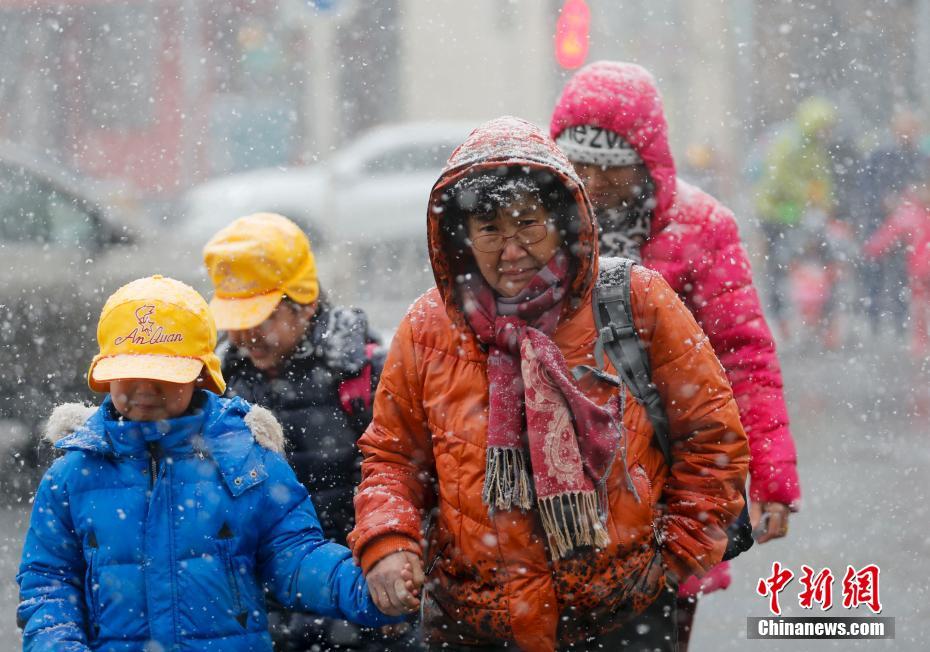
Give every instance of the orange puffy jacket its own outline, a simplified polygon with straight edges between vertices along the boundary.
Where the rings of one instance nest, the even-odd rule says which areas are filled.
[[[456,150],[432,192],[428,220],[430,254],[437,285],[410,307],[393,340],[375,400],[374,419],[359,443],[364,456],[362,481],[355,499],[357,524],[348,541],[365,572],[386,555],[403,549],[422,555],[431,577],[423,596],[423,627],[431,642],[489,646],[510,640],[521,650],[543,651],[612,629],[649,604],[664,586],[664,575],[649,570],[660,561],[678,578],[704,573],[721,559],[726,543],[725,528],[744,506],[740,491],[748,469],[749,447],[727,379],[706,337],[684,305],[659,274],[637,266],[632,277],[633,319],[649,352],[655,382],[668,410],[675,462],[670,470],[652,440],[652,430],[645,411],[633,399],[625,402],[626,470],[618,455],[607,480],[609,546],[604,550],[583,549],[566,559],[552,561],[537,511],[496,511],[492,517],[482,499],[486,452],[488,403],[487,357],[457,306],[440,226],[442,190],[464,175],[505,165],[524,165],[554,173],[576,198],[579,222],[572,289],[553,337],[571,367],[592,363],[596,333],[591,302],[597,270],[597,239],[588,199],[570,164],[537,127],[513,118],[500,118],[478,129]],[[589,376],[580,381],[581,388],[601,404],[617,389]],[[627,487],[628,472],[640,500]]]

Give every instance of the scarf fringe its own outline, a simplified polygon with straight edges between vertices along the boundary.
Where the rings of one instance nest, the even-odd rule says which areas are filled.
[[[609,543],[609,536],[599,513],[597,492],[586,491],[582,492],[571,492],[538,499],[540,514],[544,529],[547,535],[553,559],[563,558],[573,551],[575,547],[590,546],[605,548]]]
[[[527,510],[532,507],[532,486],[527,468],[528,466],[526,453],[523,449],[493,447],[488,449],[484,486],[482,496],[484,503],[493,509],[507,510],[514,506]]]

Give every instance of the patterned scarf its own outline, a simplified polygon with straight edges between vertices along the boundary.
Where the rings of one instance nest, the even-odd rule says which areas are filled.
[[[607,257],[627,257],[641,264],[640,244],[649,238],[655,203],[653,185],[649,183],[641,194],[628,204],[596,211],[596,220],[599,227],[600,255]]]
[[[483,500],[490,510],[530,509],[533,492],[554,560],[565,556],[577,546],[605,547],[610,540],[605,526],[606,490],[603,485],[620,441],[619,419],[621,398],[615,396],[604,407],[594,403],[576,386],[561,351],[550,338],[558,323],[568,282],[568,257],[564,250],[557,253],[518,296],[509,299],[498,296],[476,272],[462,287],[462,302],[467,320],[481,342],[489,347],[488,366],[489,393],[488,444]]]

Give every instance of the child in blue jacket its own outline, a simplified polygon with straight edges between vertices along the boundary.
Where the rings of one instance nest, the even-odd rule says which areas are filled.
[[[269,412],[239,399],[220,399],[225,386],[215,354],[216,330],[206,302],[192,288],[171,279],[156,276],[132,282],[116,292],[105,305],[98,325],[99,352],[87,373],[92,390],[110,393],[97,409],[74,405],[57,407],[49,421],[48,438],[66,453],[49,468],[37,492],[18,577],[22,597],[18,612],[25,650],[62,652],[92,650],[271,650],[265,603],[266,593],[286,607],[376,627],[398,621],[381,614],[372,602],[365,580],[345,547],[325,540],[309,497],[282,456],[283,432]]]

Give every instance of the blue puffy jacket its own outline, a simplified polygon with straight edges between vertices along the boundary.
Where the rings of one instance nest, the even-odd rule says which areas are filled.
[[[22,595],[17,617],[24,631],[24,650],[65,652],[91,650],[271,650],[263,589],[289,608],[376,626],[398,621],[382,615],[372,603],[365,581],[346,547],[325,541],[309,497],[280,453],[283,436],[270,414],[239,399],[223,399],[202,390],[195,395],[196,414],[160,423],[121,421],[109,398],[92,415],[54,445],[68,452],[51,466],[38,488],[18,579]],[[58,409],[49,423],[68,420]],[[74,406],[66,406],[74,420]]]

